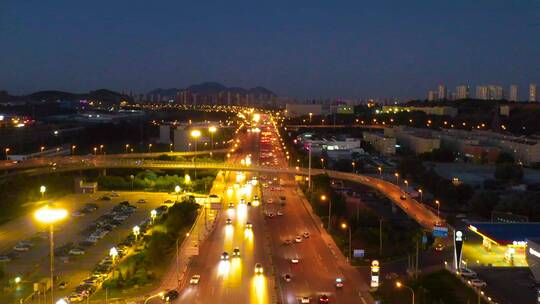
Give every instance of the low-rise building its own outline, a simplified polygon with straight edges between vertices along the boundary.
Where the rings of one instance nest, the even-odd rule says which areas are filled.
[[[395,155],[396,151],[396,138],[386,136],[383,134],[372,132],[363,132],[363,140],[371,144],[372,147],[378,152],[384,155]]]
[[[291,104],[287,103],[285,109],[285,116],[288,117],[293,117],[306,116],[311,114],[312,115],[319,115],[323,114],[323,106],[320,104]]]
[[[433,137],[430,131],[428,130],[409,128],[400,126],[398,127],[390,128],[386,128],[384,135],[388,137],[395,137],[396,139],[397,145],[409,150],[416,154],[420,154],[433,151],[435,149],[440,149],[441,145],[441,141],[439,138]]]
[[[457,116],[458,112],[457,108],[446,106],[422,107],[424,106],[383,106],[382,113],[390,113],[418,111],[423,112],[428,115],[444,116],[448,116],[453,117]]]

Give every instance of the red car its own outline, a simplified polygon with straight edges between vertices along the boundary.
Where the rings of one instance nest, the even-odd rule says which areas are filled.
[[[319,304],[324,304],[329,303],[329,297],[325,295],[321,295],[319,298]]]

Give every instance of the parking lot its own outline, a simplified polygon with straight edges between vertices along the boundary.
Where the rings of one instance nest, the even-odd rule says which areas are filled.
[[[498,303],[513,304],[536,303],[536,288],[531,277],[531,272],[527,267],[517,268],[484,268],[473,268],[478,273],[479,277],[487,283],[485,290],[486,294],[490,296]]]
[[[55,290],[55,299],[68,295],[90,272],[101,260],[109,255],[110,248],[123,240],[131,233],[134,226],[139,224],[150,217],[150,211],[160,206],[164,201],[176,198],[165,193],[128,192],[113,194],[109,192],[101,192],[96,194],[84,195],[69,195],[54,202],[59,206],[65,208],[70,212],[68,218],[55,227],[55,275],[57,275]],[[3,236],[9,241],[2,242],[0,255],[8,256],[13,260],[4,262],[4,269],[10,276],[20,276],[22,280],[18,288],[4,292],[0,298],[0,302],[7,304],[32,294],[33,283],[49,276],[49,261],[48,257],[49,247],[47,227],[37,223],[32,218],[32,214],[15,220],[20,223],[21,227],[14,237]],[[118,207],[121,201],[127,201],[123,207]],[[64,283],[66,288],[60,289],[59,283]],[[13,248],[22,246],[28,249],[20,248],[18,252]],[[100,199],[104,196],[108,196],[108,200]],[[12,227],[14,223],[6,223]],[[135,207],[127,208],[128,204]],[[81,250],[72,250],[74,247]],[[36,304],[39,299],[35,298]]]

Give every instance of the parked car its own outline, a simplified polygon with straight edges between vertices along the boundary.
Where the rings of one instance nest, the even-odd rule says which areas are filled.
[[[84,255],[85,253],[85,251],[83,249],[79,248],[72,248],[69,252],[70,255]]]

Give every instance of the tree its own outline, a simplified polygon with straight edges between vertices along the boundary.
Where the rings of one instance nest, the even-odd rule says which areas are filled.
[[[504,152],[500,154],[499,154],[496,160],[496,164],[507,163],[513,163],[515,162],[514,158],[511,154]]]
[[[469,202],[469,205],[472,211],[479,215],[483,216],[485,218],[490,218],[493,210],[499,202],[499,197],[496,192],[486,191],[482,191],[484,192],[479,192],[474,195]]]
[[[498,180],[506,182],[512,182],[516,183],[521,181],[523,178],[523,170],[521,166],[513,163],[500,163],[496,165],[494,177]]]

